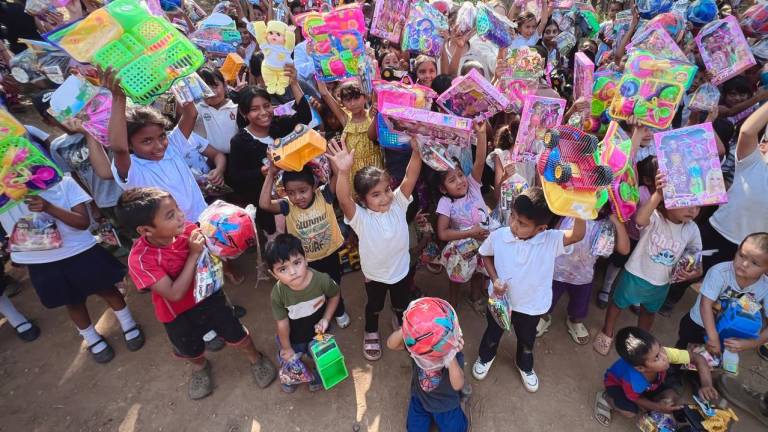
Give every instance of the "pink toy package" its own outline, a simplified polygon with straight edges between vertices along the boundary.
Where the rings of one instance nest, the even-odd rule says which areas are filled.
[[[466,147],[470,145],[473,133],[472,120],[447,114],[443,114],[421,109],[386,104],[383,109],[382,113],[389,128],[395,131],[412,135],[419,135],[448,146]]]
[[[394,43],[399,43],[407,18],[407,14],[403,12],[409,9],[411,0],[377,0],[372,21],[370,28],[370,33],[374,35],[390,41]]]
[[[420,1],[411,5],[407,20],[403,31],[401,47],[405,51],[416,53],[425,54],[433,57],[437,57],[441,51],[444,43],[444,39],[441,35],[443,31],[448,30],[448,22],[446,17],[433,6],[423,1]]]
[[[661,23],[652,23],[645,26],[642,31],[634,35],[631,42],[626,48],[628,53],[640,49],[651,53],[660,58],[687,62],[688,60],[683,52]]]
[[[757,63],[736,18],[731,15],[723,19],[711,22],[702,28],[695,40],[705,66],[713,74],[712,84],[718,85],[739,74]]]
[[[679,129],[656,133],[654,138],[657,155],[659,172],[664,173],[667,178],[667,184],[664,190],[664,206],[669,209],[696,206],[715,205],[727,202],[727,194],[718,156],[715,138],[711,122]]]
[[[538,80],[544,73],[544,60],[538,52],[528,47],[523,47],[516,49],[512,49],[508,51],[506,59],[497,65],[497,72],[498,78],[496,86],[507,98],[510,103],[510,111],[519,113],[521,112],[524,101],[526,95],[533,93],[538,89]]]
[[[595,64],[582,52],[578,52],[575,56],[574,73],[574,80],[573,95],[574,99],[585,97],[591,100],[594,77]]]
[[[497,89],[480,73],[476,69],[472,69],[467,75],[454,79],[452,86],[437,98],[437,103],[445,110],[461,117],[473,118],[478,121],[486,120],[499,112],[506,110],[510,103],[508,99]]]
[[[513,156],[517,158],[522,158],[532,160],[540,153],[543,148],[543,138],[546,131],[561,124],[565,110],[566,100],[558,98],[551,98],[533,95],[527,95],[523,106],[521,118],[514,148]]]

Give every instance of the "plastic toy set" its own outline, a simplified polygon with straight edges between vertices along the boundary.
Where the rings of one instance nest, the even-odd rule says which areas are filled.
[[[29,194],[37,194],[57,184],[63,176],[54,162],[49,159],[33,144],[23,137],[19,136],[6,136],[0,143],[0,155],[4,155],[0,161],[0,214],[17,205]]]
[[[108,133],[108,124],[111,113],[112,96],[108,90],[95,86],[80,76],[71,75],[51,95],[49,112],[57,121],[62,122],[74,118],[82,120],[83,126],[95,140],[105,146],[109,146]]]
[[[313,46],[312,56],[317,78],[326,81],[333,81],[357,76],[359,67],[359,61],[365,54],[364,40],[366,35],[365,19],[360,4],[352,4],[338,7],[326,13],[310,12],[298,17],[305,38],[310,39]]]
[[[720,100],[721,94],[717,87],[708,82],[701,84],[692,95],[687,107],[692,110],[707,111],[707,112],[712,111],[717,108]]]
[[[458,351],[459,342],[462,337],[462,332],[456,313],[449,303],[443,299],[431,297],[423,297],[411,302],[403,314],[402,333],[406,349],[419,367],[427,371],[439,370],[446,366],[448,362],[453,359]]]
[[[329,390],[342,381],[347,378],[349,374],[345,362],[344,357],[339,348],[334,337],[329,334],[318,335],[310,342],[309,347],[312,358],[315,363],[318,374],[325,389]]]
[[[410,77],[407,84],[405,76],[400,82],[393,81],[375,80],[371,83],[376,94],[378,114],[378,133],[380,145],[387,148],[400,149],[406,149],[410,148],[410,137],[404,134],[398,134],[389,128],[382,113],[385,105],[410,107],[422,109],[426,109],[430,108],[434,99],[438,96],[431,88],[417,84],[410,83]]]
[[[235,22],[229,16],[219,13],[214,13],[198,24],[198,29],[189,35],[189,39],[207,53],[220,56],[224,56],[230,53],[236,52],[237,48],[240,44],[242,39],[240,34],[236,27]]]
[[[683,62],[688,62],[688,59],[675,41],[661,24],[652,25],[648,24],[639,32],[634,35],[631,42],[626,48],[630,55],[636,50],[642,50],[651,53],[657,57],[663,59],[668,59]]]
[[[622,77],[621,73],[610,71],[598,71],[593,76],[592,99],[589,117],[584,120],[584,130],[590,133],[600,135],[604,134],[611,120],[608,114],[608,109],[618,89],[618,85]]]
[[[385,105],[382,112],[389,128],[394,131],[405,133],[409,135],[418,135],[426,138],[432,142],[448,146],[468,147],[471,143],[472,135],[472,122],[468,119],[447,114],[443,114],[421,109],[399,106]]]
[[[295,126],[295,130],[285,137],[281,138],[275,139],[271,153],[272,159],[276,166],[284,170],[295,171],[301,171],[306,163],[325,153],[327,142],[318,132],[302,124]]]
[[[619,89],[610,106],[609,114],[615,119],[627,119],[633,115],[640,124],[662,129],[669,127],[679,104],[685,92],[691,85],[697,69],[695,65],[659,58],[648,52],[637,50],[632,54],[627,62],[624,75],[619,83]]]
[[[509,105],[509,100],[480,73],[476,69],[472,69],[468,74],[454,79],[452,86],[437,98],[437,103],[445,110],[461,117],[473,118],[477,121],[485,120],[502,111],[506,110]]]
[[[442,48],[444,40],[440,32],[448,30],[448,25],[447,18],[433,6],[423,1],[420,1],[411,5],[410,12],[402,34],[402,50],[417,54],[425,54],[434,57],[438,56]]]
[[[613,173],[614,179],[607,191],[613,212],[621,222],[626,222],[635,213],[639,200],[639,193],[637,177],[631,154],[631,139],[621,128],[617,122],[610,122],[600,148],[600,159],[601,163],[610,167]]]
[[[478,3],[476,7],[476,26],[477,36],[486,40],[501,48],[505,48],[511,45],[513,41],[514,30],[516,25],[503,16],[498,13],[484,3]]]
[[[757,63],[736,18],[731,15],[724,19],[718,20],[708,24],[701,29],[695,40],[705,66],[713,74],[712,84],[718,85],[739,74]]]
[[[518,159],[525,159],[534,160],[543,148],[543,139],[546,131],[561,124],[565,110],[566,101],[564,99],[543,97],[528,94],[525,99],[520,122],[513,152],[514,157]]]
[[[510,110],[514,112],[521,112],[525,97],[529,94],[534,93],[538,88],[538,80],[544,73],[544,59],[534,50],[527,47],[522,47],[517,49],[513,49],[508,52],[505,61],[497,66],[497,73],[499,77],[496,85],[499,90],[502,91],[510,102]]]
[[[718,156],[715,138],[711,122],[683,128],[658,133],[654,135],[659,171],[667,176],[667,183],[664,189],[664,204],[667,209],[721,204],[727,202],[727,194]]]
[[[398,44],[407,19],[407,15],[402,12],[407,10],[410,4],[410,0],[381,0],[376,2],[374,13],[370,29],[371,34]]]

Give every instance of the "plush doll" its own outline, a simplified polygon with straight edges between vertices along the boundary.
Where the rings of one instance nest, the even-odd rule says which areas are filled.
[[[264,54],[264,59],[261,66],[262,75],[268,92],[272,94],[276,94],[281,95],[285,93],[285,88],[289,85],[289,81],[288,77],[284,75],[284,67],[286,63],[290,61],[292,52],[295,45],[295,35],[293,31],[287,24],[280,21],[270,21],[266,24],[260,21],[254,23],[254,30],[255,36],[260,48]]]

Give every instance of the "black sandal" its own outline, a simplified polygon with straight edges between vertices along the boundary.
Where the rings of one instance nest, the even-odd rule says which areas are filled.
[[[33,323],[29,321],[25,321],[17,326],[15,326],[17,336],[24,342],[31,342],[37,339],[41,333],[40,328]],[[19,331],[19,327],[20,327],[26,324],[30,324],[30,328],[24,331]]]
[[[126,338],[127,334],[135,330],[136,330],[140,333],[137,336],[129,340],[129,339],[125,338],[126,345],[128,350],[133,352],[138,350],[142,348],[145,342],[145,338],[141,326],[137,324],[129,330],[123,332]]]
[[[102,336],[98,341],[88,347],[88,350],[91,354],[94,360],[98,363],[102,364],[110,362],[115,356],[114,351],[112,348]],[[102,341],[105,345],[106,343],[106,348],[98,353],[95,353],[91,350]]]

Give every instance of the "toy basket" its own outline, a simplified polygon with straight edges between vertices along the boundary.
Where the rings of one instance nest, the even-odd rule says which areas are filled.
[[[4,155],[0,161],[0,207],[0,214],[15,206],[29,194],[37,194],[53,186],[61,180],[62,174],[56,165],[50,160],[35,146],[22,136],[10,136],[0,141],[0,155]]]
[[[309,345],[311,355],[316,365],[317,370],[324,388],[329,390],[348,377],[349,374],[345,362],[344,357],[339,348],[334,337],[328,334],[318,335]]]

